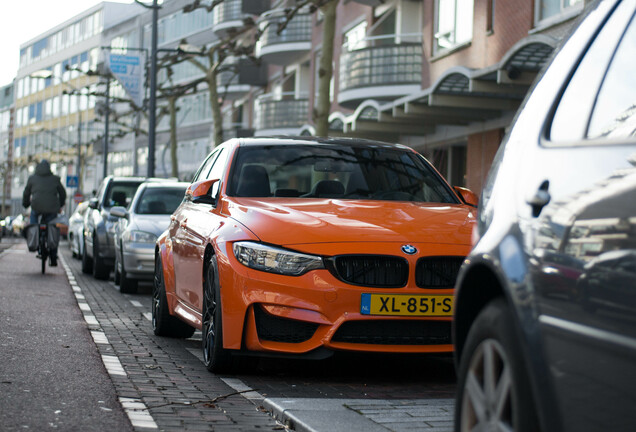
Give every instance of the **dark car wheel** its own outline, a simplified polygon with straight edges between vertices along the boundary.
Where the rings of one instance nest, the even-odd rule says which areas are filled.
[[[120,285],[120,293],[137,293],[138,287],[138,281],[129,277],[122,262],[121,262]]]
[[[531,432],[540,431],[524,361],[519,343],[515,334],[513,318],[504,301],[500,299],[492,302],[483,309],[470,329],[460,363],[455,415],[455,431],[460,432],[479,430],[513,430],[517,432]]]
[[[94,278],[102,280],[107,280],[110,272],[103,259],[99,255],[99,246],[97,233],[94,233],[93,238],[93,274]]]
[[[92,273],[93,267],[93,262],[86,252],[86,244],[84,239],[83,243],[82,264],[81,268],[83,273],[88,274]]]
[[[120,285],[121,276],[120,269],[119,270],[120,265],[118,257],[117,252],[115,252],[115,260],[113,272],[114,272],[114,281],[115,285]]]
[[[152,314],[152,324],[154,335],[182,338],[187,338],[193,335],[195,329],[182,321],[170,315],[166,295],[161,258],[157,257],[155,263],[155,269],[153,281],[152,298],[151,308]]]
[[[207,369],[211,372],[218,373],[230,371],[232,364],[232,357],[228,350],[223,348],[222,331],[222,318],[220,288],[218,274],[218,268],[216,257],[212,257],[208,265],[204,285],[203,313],[202,326],[202,344],[204,363]]]

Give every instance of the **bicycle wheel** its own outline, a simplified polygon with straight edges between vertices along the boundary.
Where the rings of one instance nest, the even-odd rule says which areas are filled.
[[[48,252],[46,240],[47,240],[47,231],[45,230],[40,230],[39,246],[41,259],[41,271],[43,275],[45,272],[46,265],[46,261],[48,257]]]

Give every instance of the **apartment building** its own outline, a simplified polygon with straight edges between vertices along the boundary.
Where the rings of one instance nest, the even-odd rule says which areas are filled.
[[[37,161],[45,157],[51,162],[52,170],[65,181],[70,175],[69,194],[80,193],[89,194],[101,180],[100,161],[103,157],[98,137],[103,136],[103,127],[95,112],[99,92],[104,91],[99,82],[100,78],[88,72],[96,70],[103,57],[102,48],[106,44],[103,38],[103,32],[125,18],[143,11],[139,5],[103,2],[23,43],[20,48],[20,62],[15,84],[15,120],[13,134],[13,161],[14,165],[12,191],[14,198],[18,198]]]
[[[0,184],[2,184],[2,188],[0,188],[0,217],[3,217],[14,214],[14,209],[20,204],[11,200],[11,182],[13,159],[12,151],[13,135],[14,104],[13,83],[0,88]]]

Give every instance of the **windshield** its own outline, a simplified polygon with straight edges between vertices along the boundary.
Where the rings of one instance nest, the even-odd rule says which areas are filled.
[[[119,206],[128,207],[134,195],[140,184],[140,182],[118,182],[112,184],[106,194],[104,201],[104,207],[108,207]]]
[[[135,213],[140,214],[147,214],[168,215],[173,213],[183,200],[186,188],[184,187],[173,187],[169,188],[147,188],[142,192],[142,196],[138,199],[135,210]]]
[[[377,147],[354,147],[329,145],[271,146],[240,147],[229,181],[228,195],[240,197],[272,197],[366,199],[446,203],[457,203],[456,199],[446,184],[425,160],[415,152]]]

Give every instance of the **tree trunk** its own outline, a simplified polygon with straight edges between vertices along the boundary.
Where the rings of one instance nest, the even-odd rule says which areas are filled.
[[[217,86],[217,80],[216,67],[212,66],[207,73],[207,80],[208,86],[214,133],[213,139],[215,148],[223,142],[223,122]],[[212,56],[210,56],[210,64],[214,64]]]
[[[331,0],[320,8],[323,14],[323,37],[318,74],[318,95],[313,117],[316,127],[316,136],[328,136],[328,119],[331,108],[330,89],[331,79],[333,75],[333,49],[336,20],[336,9],[340,0]]]
[[[177,121],[176,117],[177,109],[176,105],[177,97],[172,96],[168,98],[168,102],[170,115],[170,145],[171,167],[171,176],[177,178],[179,177],[178,168],[177,143]]]

